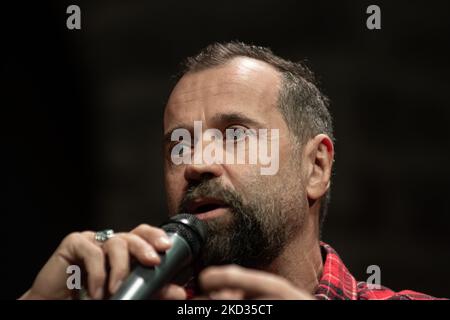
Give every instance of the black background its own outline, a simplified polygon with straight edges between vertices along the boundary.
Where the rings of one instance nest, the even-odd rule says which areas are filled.
[[[10,5],[2,4],[2,79],[0,100],[2,113],[2,176],[6,184],[1,203],[1,299],[15,299],[30,286],[35,275],[64,236],[71,231],[111,227],[117,230],[127,230],[142,222],[159,223],[165,216],[161,147],[162,113],[174,72],[182,59],[214,41],[238,40],[271,47],[275,53],[292,60],[305,59],[321,79],[323,91],[331,98],[337,141],[332,200],[322,239],[334,246],[357,279],[367,280],[366,267],[373,264],[380,265],[382,284],[397,290],[407,288],[450,298],[449,214],[450,160],[448,123],[450,119],[449,74],[450,5],[443,1],[277,1],[230,2],[198,1],[60,1]],[[366,7],[378,3],[382,12],[382,30],[371,31],[366,28]],[[82,30],[66,29],[66,7],[77,3],[82,9]]]

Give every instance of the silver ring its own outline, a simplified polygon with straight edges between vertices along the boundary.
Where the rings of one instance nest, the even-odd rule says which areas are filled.
[[[106,230],[99,231],[95,233],[95,240],[101,243],[107,242],[106,241],[114,236],[114,231],[111,229],[104,229]]]

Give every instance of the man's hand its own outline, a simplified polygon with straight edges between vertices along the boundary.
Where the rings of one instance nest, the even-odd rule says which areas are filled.
[[[163,252],[172,247],[169,239],[163,230],[149,225],[141,225],[128,233],[119,233],[102,244],[95,240],[95,233],[91,231],[70,234],[62,242],[38,274],[31,288],[23,295],[20,299],[69,299],[73,297],[73,291],[67,288],[67,279],[69,275],[66,272],[68,265],[78,265],[85,271],[87,281],[86,285],[90,296],[95,299],[101,299],[105,297],[107,290],[109,294],[115,293],[122,282],[130,272],[130,257],[134,257],[142,264],[148,266],[157,265],[161,262],[157,252]],[[175,285],[167,285],[160,293],[160,299],[186,299],[186,293],[182,287]],[[106,261],[109,265],[109,275],[107,275]]]
[[[296,287],[287,280],[279,276],[265,272],[256,270],[248,269],[234,265],[227,265],[229,266],[210,267],[201,272],[199,276],[199,283],[205,295],[197,299],[267,299],[280,300],[278,299],[297,300],[316,300],[313,295],[301,289]]]

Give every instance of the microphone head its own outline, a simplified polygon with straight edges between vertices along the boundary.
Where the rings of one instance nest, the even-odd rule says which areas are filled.
[[[176,233],[186,240],[191,248],[193,256],[197,255],[205,242],[207,237],[207,227],[205,223],[197,218],[195,215],[185,213],[181,213],[172,217],[169,221],[161,226],[164,231],[168,233]]]

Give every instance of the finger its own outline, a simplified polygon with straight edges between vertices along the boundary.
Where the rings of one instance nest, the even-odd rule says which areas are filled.
[[[103,296],[103,288],[106,277],[105,262],[104,254],[101,248],[92,242],[90,238],[91,234],[89,233],[72,233],[64,240],[61,246],[61,251],[57,253],[68,261],[72,261],[81,260],[83,263],[88,275],[88,288],[90,296],[95,299],[101,299]]]
[[[225,289],[234,289],[243,290],[245,298],[250,298],[260,296],[268,296],[279,295],[280,292],[286,292],[286,290],[291,290],[288,282],[281,278],[265,272],[254,270],[250,270],[237,266],[232,266],[210,267],[202,272],[199,277],[201,287],[207,292],[218,291]]]
[[[171,247],[171,243],[170,239],[167,235],[162,229],[158,228],[146,224],[142,224],[130,232],[139,236],[153,246],[156,250],[161,251],[165,251]]]
[[[245,295],[244,291],[237,289],[222,289],[224,290],[209,292],[209,297],[214,300],[240,300],[244,299]]]
[[[160,258],[153,246],[151,245],[138,235],[130,233],[118,233],[115,237],[120,238],[126,241],[128,249],[130,254],[134,257],[141,263],[147,266],[152,266],[156,265],[160,263]]]
[[[180,286],[174,284],[171,284],[167,285],[161,290],[157,296],[159,299],[166,300],[186,300],[187,296],[187,294],[184,288]]]
[[[127,241],[119,237],[113,237],[106,241],[103,246],[103,250],[108,257],[110,267],[109,282],[108,289],[111,294],[115,293],[125,278],[129,273],[129,262],[130,258],[129,255]]]

